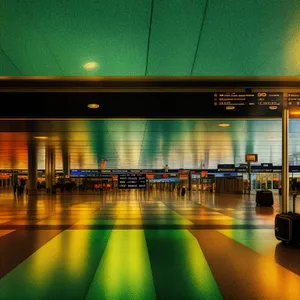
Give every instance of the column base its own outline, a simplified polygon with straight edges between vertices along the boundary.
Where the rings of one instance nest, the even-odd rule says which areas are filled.
[[[34,195],[38,194],[37,191],[37,189],[27,189],[27,194],[30,195]]]

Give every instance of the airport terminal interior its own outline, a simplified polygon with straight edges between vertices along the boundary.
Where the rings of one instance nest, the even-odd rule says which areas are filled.
[[[157,299],[300,300],[300,244],[277,239],[283,232],[275,221],[279,213],[300,212],[300,105],[299,36],[300,5],[298,0],[240,1],[196,0],[51,0],[0,0],[0,300],[64,300],[101,299],[144,300]],[[300,240],[300,231],[289,225],[287,232]],[[296,224],[296,219],[287,224]]]
[[[216,118],[190,118],[186,115],[194,110],[181,110],[184,117],[168,118],[169,112],[174,113],[169,106],[160,106],[160,113],[165,118],[155,118],[155,109],[148,111],[148,118],[132,117],[132,106],[118,111],[119,100],[115,99],[116,106],[112,109],[117,117],[113,118],[103,101],[108,95],[102,92],[79,94],[81,101],[75,101],[74,93],[65,92],[63,103],[59,93],[43,91],[29,94],[35,107],[40,99],[52,99],[54,108],[40,109],[40,119],[35,116],[36,110],[27,113],[27,118],[21,117],[24,107],[15,108],[10,102],[12,96],[22,98],[26,92],[2,92],[8,104],[1,112],[0,129],[1,150],[0,171],[0,299],[254,299],[299,299],[300,269],[299,246],[282,243],[276,239],[274,231],[274,218],[281,211],[283,175],[282,156],[282,105],[284,92],[228,92],[224,94],[213,88],[204,94],[201,90],[193,94],[211,104],[202,108],[206,114],[213,107]],[[288,204],[290,210],[300,177],[299,147],[300,121],[291,116],[289,123],[289,195]],[[273,206],[257,206],[256,194],[261,191],[271,191],[274,199]],[[177,92],[151,93],[144,92],[144,97],[150,97],[155,107],[160,96],[169,100]],[[297,94],[289,94],[291,113],[297,105]],[[70,103],[70,97],[74,100],[72,114],[62,117]],[[178,101],[193,95],[181,92],[177,94]],[[256,115],[264,114],[263,118],[252,117],[253,102]],[[300,202],[296,197],[295,209],[300,212]],[[131,100],[138,106],[140,94]],[[56,111],[56,102],[60,102],[61,109]],[[106,110],[109,118],[102,117]],[[243,102],[247,108],[237,106]],[[241,117],[232,118],[237,112]]]

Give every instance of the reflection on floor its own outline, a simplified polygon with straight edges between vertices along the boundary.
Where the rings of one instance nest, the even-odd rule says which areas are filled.
[[[46,195],[14,197],[10,192],[0,194],[0,299],[181,299],[300,299],[300,248],[287,246],[280,243],[274,237],[274,218],[279,209],[279,199],[276,195],[274,207],[256,207],[253,195],[222,195],[194,192],[183,197],[167,192],[127,191],[129,192],[106,192],[95,195]],[[296,205],[300,212],[300,205]]]

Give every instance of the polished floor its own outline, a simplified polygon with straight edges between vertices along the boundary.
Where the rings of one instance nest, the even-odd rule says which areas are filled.
[[[94,195],[72,194],[26,196],[14,196],[10,190],[2,190],[0,194],[0,299],[128,299],[300,299],[300,248],[283,245],[274,238],[274,218],[279,209],[279,200],[276,194],[274,207],[256,207],[254,195],[224,195],[194,192],[181,197],[174,193],[136,191],[99,193]],[[300,198],[296,208],[300,211]]]

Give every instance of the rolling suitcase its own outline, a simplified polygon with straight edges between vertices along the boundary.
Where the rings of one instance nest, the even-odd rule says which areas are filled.
[[[274,204],[273,195],[272,191],[266,190],[260,190],[262,191],[257,191],[256,196],[256,205],[263,206],[272,206]]]
[[[300,242],[300,214],[295,213],[295,197],[293,197],[293,212],[292,212],[277,214],[275,218],[275,236],[276,238],[284,243],[288,243],[299,244]]]

